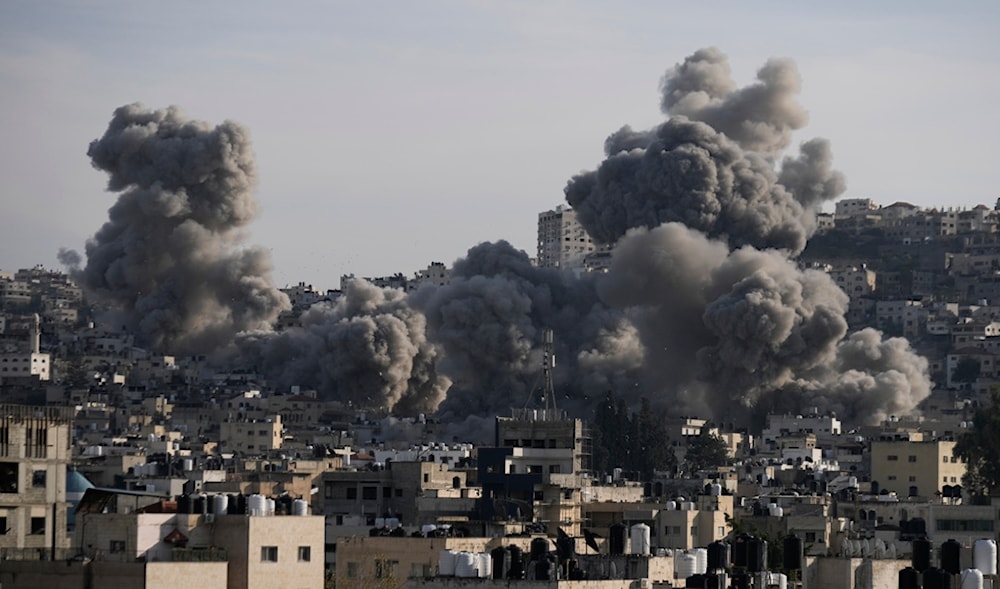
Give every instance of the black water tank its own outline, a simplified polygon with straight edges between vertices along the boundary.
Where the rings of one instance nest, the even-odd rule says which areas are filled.
[[[803,548],[802,540],[793,534],[785,537],[783,543],[783,568],[787,570],[799,570],[802,568],[801,563]]]
[[[732,563],[734,567],[746,567],[747,565],[750,535],[745,534],[738,534],[735,539],[732,549]]]
[[[508,550],[503,547],[497,547],[490,551],[492,568],[492,579],[504,579],[506,570],[509,568],[510,555]]]
[[[685,588],[690,588],[705,589],[706,583],[706,577],[709,575],[703,574],[695,574],[686,578],[685,583]]]
[[[524,567],[523,550],[518,546],[513,544],[507,547],[510,555],[510,566],[508,570],[507,579],[520,580],[524,578]]]
[[[937,568],[929,568],[924,571],[922,576],[923,580],[923,589],[951,589],[951,575],[943,569]]]
[[[957,541],[953,539],[949,539],[941,545],[940,560],[941,568],[950,574],[955,575],[959,574],[961,570],[960,562],[961,544]]]
[[[912,541],[912,567],[921,573],[931,567],[931,542],[925,538],[917,538]]]
[[[926,536],[926,521],[922,518],[914,518],[910,520],[911,528],[911,532],[918,536]]]
[[[767,541],[761,538],[752,537],[748,542],[747,563],[747,570],[753,573],[767,571]]]
[[[712,543],[707,546],[707,570],[723,570],[729,568],[729,544],[721,540]]]
[[[907,567],[900,570],[898,574],[898,589],[919,589],[920,585],[920,573],[915,569],[911,567]]]
[[[705,589],[726,589],[725,582],[725,574],[706,574],[706,580]]]
[[[239,495],[233,494],[228,494],[227,510],[227,514],[231,515],[235,515],[239,514],[238,509],[239,511],[238,499]]]
[[[546,538],[536,537],[530,542],[530,554],[531,560],[538,560],[543,559],[548,552],[549,548],[549,542]]]
[[[192,513],[192,501],[189,495],[184,494],[178,497],[177,504],[177,509],[178,513],[187,514]]]
[[[622,523],[617,523],[610,526],[609,553],[612,555],[620,555],[624,554],[628,530],[627,526]]]

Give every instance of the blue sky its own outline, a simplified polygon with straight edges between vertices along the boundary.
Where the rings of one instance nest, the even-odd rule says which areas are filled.
[[[563,203],[562,191],[569,177],[600,162],[603,139],[624,124],[645,129],[661,122],[658,87],[663,73],[700,47],[717,46],[728,54],[736,82],[749,83],[768,57],[793,58],[804,82],[800,98],[811,118],[796,140],[820,136],[831,139],[836,167],[848,176],[848,197],[871,197],[886,205],[901,199],[924,206],[992,206],[998,197],[995,160],[1000,152],[1000,4],[993,2],[710,2],[390,2],[181,2],[7,1],[0,4],[0,201],[0,271],[40,264],[57,268],[56,253],[63,246],[79,250],[104,221],[115,196],[104,191],[106,176],[90,167],[86,146],[103,133],[115,107],[136,101],[154,109],[176,104],[191,117],[217,123],[230,118],[250,128],[258,163],[260,215],[249,228],[248,242],[271,249],[278,285],[306,282],[321,288],[337,287],[340,274],[411,274],[434,260],[450,264],[480,241],[504,239],[533,254],[537,213]]]

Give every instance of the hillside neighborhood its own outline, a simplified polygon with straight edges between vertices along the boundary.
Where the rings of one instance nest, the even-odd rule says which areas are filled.
[[[581,589],[648,589],[652,587],[806,587],[814,589],[976,586],[996,586],[1000,525],[999,434],[984,423],[1000,424],[1000,210],[983,205],[967,210],[924,209],[901,202],[882,207],[871,199],[844,199],[816,219],[817,231],[796,262],[803,268],[827,273],[847,297],[849,330],[872,328],[907,341],[925,361],[934,388],[912,413],[880,415],[863,424],[816,405],[752,416],[743,423],[671,413],[655,403],[628,405],[612,387],[598,410],[583,416],[560,404],[552,383],[549,332],[536,393],[505,413],[456,417],[367,406],[304,385],[278,386],[251,366],[221,363],[209,355],[165,355],[145,346],[64,272],[39,266],[0,273],[0,588],[71,587],[167,588],[186,583],[209,589],[423,589],[513,586],[528,589],[551,583]],[[582,275],[606,271],[612,252],[595,244],[572,220],[572,208],[540,213],[537,265]],[[273,327],[279,332],[300,326],[311,308],[337,301],[354,281],[413,294],[448,285],[449,267],[435,262],[411,276],[345,278],[339,289],[322,290],[303,283],[281,289],[291,302]]]

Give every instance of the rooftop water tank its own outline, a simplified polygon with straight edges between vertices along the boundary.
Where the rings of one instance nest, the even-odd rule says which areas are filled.
[[[975,541],[974,546],[973,557],[974,567],[980,571],[985,575],[997,575],[997,542],[993,539],[980,539]]]

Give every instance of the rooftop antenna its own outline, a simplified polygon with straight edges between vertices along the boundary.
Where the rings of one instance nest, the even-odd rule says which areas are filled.
[[[541,409],[543,419],[546,414],[555,415],[557,409],[555,399],[554,385],[552,371],[555,364],[555,358],[553,350],[553,331],[545,328],[542,332],[542,349],[543,353],[542,364],[542,371],[539,377],[541,381],[541,388],[540,395],[537,400],[537,409]],[[536,380],[526,401],[522,411],[529,411],[529,406],[535,398],[535,393],[539,388],[539,381]]]

